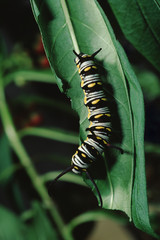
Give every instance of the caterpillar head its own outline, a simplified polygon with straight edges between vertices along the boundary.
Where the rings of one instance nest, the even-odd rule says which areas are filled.
[[[86,54],[82,53],[78,53],[80,54],[76,53],[73,49],[73,53],[78,57],[75,58],[75,62],[77,66],[78,64],[90,59],[92,59],[103,49],[101,48],[95,52],[91,55]]]

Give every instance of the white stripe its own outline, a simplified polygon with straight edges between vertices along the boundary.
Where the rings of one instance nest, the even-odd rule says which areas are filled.
[[[90,138],[87,140],[84,141],[86,142],[90,145],[94,147],[101,155],[102,153],[104,149],[105,148],[94,140]],[[88,137],[90,135],[89,133]]]
[[[96,160],[96,158],[90,153],[85,145],[81,146],[79,148],[80,152],[81,151],[87,155],[89,159],[90,158],[92,160]]]

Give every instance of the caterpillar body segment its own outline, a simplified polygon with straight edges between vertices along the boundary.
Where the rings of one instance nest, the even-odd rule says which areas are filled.
[[[72,171],[77,174],[84,172],[86,172],[87,177],[91,180],[99,197],[100,203],[101,208],[102,206],[102,199],[100,193],[96,184],[93,178],[89,175],[88,169],[91,164],[99,159],[107,146],[115,147],[109,144],[109,137],[112,130],[111,125],[111,115],[107,105],[107,98],[103,88],[103,84],[100,78],[97,67],[95,63],[94,58],[101,50],[101,48],[91,55],[86,54],[82,53],[78,54],[73,50],[73,51],[76,56],[75,61],[81,80],[81,87],[84,93],[84,103],[88,110],[88,119],[90,122],[89,127],[86,129],[87,133],[87,137],[79,147],[73,156],[72,155],[71,166],[69,167],[56,177],[55,182],[62,176],[68,172]]]

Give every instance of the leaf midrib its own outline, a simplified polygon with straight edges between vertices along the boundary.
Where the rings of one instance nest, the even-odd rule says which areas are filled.
[[[78,54],[80,52],[79,47],[76,36],[73,26],[73,24],[72,24],[70,16],[67,5],[65,0],[61,0],[61,4],[64,14],[66,21],[66,23],[68,27],[71,38],[73,43],[74,49]]]

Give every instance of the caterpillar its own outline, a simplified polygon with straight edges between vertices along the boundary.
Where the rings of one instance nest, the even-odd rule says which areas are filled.
[[[106,146],[111,146],[108,142],[111,131],[111,119],[110,121],[111,116],[110,112],[107,106],[107,100],[106,95],[104,91],[102,82],[99,75],[97,67],[94,61],[94,57],[101,51],[101,48],[95,52],[91,55],[86,54],[82,53],[78,54],[73,50],[74,54],[76,55],[75,62],[78,69],[81,80],[81,87],[84,93],[84,103],[88,110],[88,119],[90,124],[86,131],[88,131],[87,137],[78,148],[74,155],[72,157],[71,166],[66,169],[56,177],[54,181],[56,181],[62,176],[68,172],[72,171],[77,174],[84,172],[88,175],[87,176],[92,182],[99,197],[100,203],[101,208],[102,206],[102,199],[99,191],[97,186],[95,182],[90,175],[88,171],[89,166],[101,156]]]

